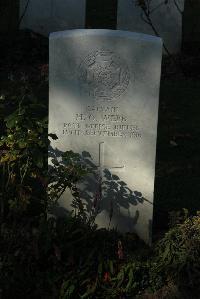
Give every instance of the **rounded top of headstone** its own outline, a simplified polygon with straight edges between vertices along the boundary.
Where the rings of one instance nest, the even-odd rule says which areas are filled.
[[[93,35],[99,36],[103,35],[103,36],[108,38],[111,37],[118,37],[136,40],[143,40],[147,42],[156,43],[162,44],[162,39],[159,37],[147,34],[136,32],[129,31],[125,30],[121,30],[103,29],[73,29],[71,30],[59,31],[50,33],[49,37],[50,39],[54,38],[58,38],[86,36],[95,36]]]

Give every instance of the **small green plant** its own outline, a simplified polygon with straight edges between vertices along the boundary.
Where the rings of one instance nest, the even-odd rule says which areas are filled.
[[[51,159],[51,164],[53,164],[49,166],[49,185],[48,189],[49,203],[49,209],[53,208],[59,199],[66,190],[66,189],[70,189],[73,196],[73,200],[72,205],[74,212],[75,217],[81,218],[84,222],[88,217],[83,203],[80,198],[79,191],[77,187],[78,182],[88,173],[88,169],[85,164],[82,160],[82,158],[79,154],[72,151],[67,151],[63,153],[59,162],[56,156]],[[57,138],[55,135],[50,134],[50,137]]]
[[[181,214],[179,211],[177,215],[180,221],[180,217],[182,222],[178,224],[175,220],[175,226],[170,229],[166,234],[164,238],[159,241],[155,249],[155,258],[153,262],[152,274],[156,281],[159,276],[161,283],[166,282],[166,280],[171,280],[175,282],[178,286],[182,286],[186,285],[191,288],[198,287],[200,282],[200,213],[197,213],[197,215],[192,217],[186,217],[188,211],[184,211],[181,218],[180,216]],[[174,223],[174,216],[173,221]]]
[[[25,212],[31,206],[32,212],[40,206],[41,212],[46,209],[45,190],[46,183],[45,178],[47,171],[47,154],[46,149],[48,144],[47,131],[47,125],[46,108],[34,95],[30,86],[23,83],[23,86],[20,85],[15,91],[15,95],[13,95],[15,86],[10,85],[11,91],[1,97],[1,108],[4,114],[2,135],[0,141],[0,148],[1,152],[0,161],[0,166],[2,171],[1,188],[1,213],[2,219],[7,213],[12,211],[19,214]],[[38,194],[43,195],[43,199],[38,202]]]

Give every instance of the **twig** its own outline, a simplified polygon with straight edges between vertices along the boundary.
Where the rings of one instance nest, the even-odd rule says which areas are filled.
[[[165,5],[165,1],[162,2],[153,8],[151,9],[153,10],[150,10],[151,15],[155,10],[156,10],[160,8],[161,6]],[[175,1],[176,0],[174,0],[174,1]]]
[[[24,171],[22,174],[22,168],[20,168],[20,172],[21,184],[23,184],[23,182],[28,170],[30,157],[28,156],[24,169]]]
[[[177,2],[175,1],[177,0],[174,0],[174,3],[177,9],[180,13],[182,16],[183,12],[180,8]]]
[[[3,163],[2,168],[2,183],[1,198],[1,224],[3,223],[4,215],[4,202],[5,186],[5,176],[6,174],[5,163]]]
[[[145,14],[146,19],[146,23],[150,25],[148,26],[150,26],[157,37],[160,37],[159,33],[153,23],[151,19],[150,14],[146,9],[142,8],[143,12],[144,16]],[[172,57],[172,55],[166,46],[164,42],[163,43],[163,47],[168,55],[168,56]],[[144,18],[143,19],[144,21]]]
[[[27,0],[27,2],[25,6],[24,11],[22,13],[21,17],[19,18],[18,27],[19,28],[24,17],[28,8],[30,1],[31,0]]]
[[[153,31],[156,36],[160,37],[160,35],[158,31],[152,21],[151,17],[151,13],[149,3],[150,3],[149,0],[147,0],[145,5],[139,5],[142,11],[141,16],[142,20],[146,23],[151,27]],[[182,66],[181,61],[177,61],[173,56],[171,52],[169,50],[163,40],[163,47],[168,56],[171,58],[175,65],[177,65],[184,75],[186,76],[185,72]],[[173,0],[175,1],[177,0]]]

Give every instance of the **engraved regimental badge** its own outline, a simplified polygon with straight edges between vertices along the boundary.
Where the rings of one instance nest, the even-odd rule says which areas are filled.
[[[128,87],[130,77],[129,72],[128,66],[122,61],[120,57],[116,55],[113,51],[105,50],[98,50],[88,55],[81,63],[78,70],[79,80],[81,90],[81,94],[86,95],[93,98],[97,100],[109,101],[119,97]]]

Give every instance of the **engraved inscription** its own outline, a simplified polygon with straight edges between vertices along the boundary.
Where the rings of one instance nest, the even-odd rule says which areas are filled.
[[[130,76],[128,67],[123,60],[112,51],[106,50],[99,50],[90,54],[83,60],[79,66],[78,70],[79,82],[81,90],[81,93],[89,96],[97,100],[109,101],[118,97],[127,89],[129,82]]]
[[[115,107],[105,106],[87,106],[85,111],[82,113],[76,113],[73,117],[73,121],[69,122],[65,122],[62,129],[63,135],[86,136],[106,137],[137,138],[142,138],[141,128],[136,124],[130,123],[126,116],[121,113],[119,107],[113,106]],[[108,114],[112,112],[114,114]]]

